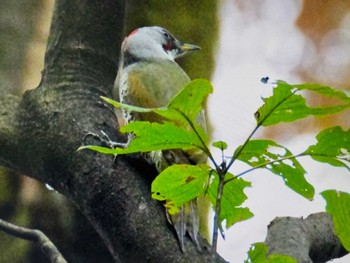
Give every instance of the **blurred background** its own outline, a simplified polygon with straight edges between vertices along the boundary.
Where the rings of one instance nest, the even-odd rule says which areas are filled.
[[[289,0],[237,1],[227,0],[221,2],[219,10],[220,32],[218,46],[215,59],[216,64],[212,80],[215,90],[209,100],[208,107],[213,129],[213,138],[228,141],[233,149],[242,143],[255,126],[254,113],[261,104],[261,96],[265,97],[271,95],[271,86],[259,82],[261,77],[268,76],[272,80],[281,79],[291,83],[314,82],[332,86],[344,90],[349,89],[350,51],[350,2],[341,0]],[[334,189],[350,192],[350,175],[347,170],[316,163],[307,157],[298,160],[305,166],[308,172],[306,179],[315,186],[315,199],[311,202],[298,195],[285,187],[281,178],[268,172],[259,170],[248,175],[244,178],[252,182],[252,188],[246,191],[248,199],[245,204],[255,215],[252,219],[237,224],[226,232],[226,241],[220,241],[220,250],[223,256],[231,262],[243,262],[250,244],[265,239],[268,224],[277,216],[288,216],[305,217],[311,213],[325,211],[325,200],[318,194],[327,189]],[[350,119],[350,111],[326,118],[308,118],[292,124],[284,124],[261,129],[257,137],[273,139],[287,146],[293,153],[297,154],[305,150],[307,144],[313,144],[315,136],[320,130],[330,126],[339,125],[349,129]],[[310,103],[327,103],[319,98],[309,97]],[[350,262],[349,255],[331,262]],[[246,167],[238,166],[232,171],[240,171]]]
[[[272,80],[281,79],[292,83],[317,82],[345,90],[350,86],[350,1],[344,0],[222,0],[218,1],[206,0],[200,1],[132,0],[127,3],[128,13],[125,34],[135,28],[147,25],[158,25],[167,28],[182,41],[200,45],[202,50],[187,57],[181,58],[179,62],[192,78],[211,78],[215,92],[208,98],[208,110],[213,140],[225,140],[230,146],[227,156],[242,143],[255,126],[254,113],[261,104],[261,97],[271,95],[271,85],[261,83],[260,78],[267,76]],[[51,238],[69,262],[113,262],[94,231],[73,205],[62,196],[26,176],[14,174],[0,167],[0,218],[25,226],[41,229]],[[315,186],[316,193],[314,201],[310,202],[285,187],[281,178],[260,170],[246,176],[245,179],[252,182],[252,187],[246,191],[248,199],[245,204],[255,215],[252,219],[238,224],[226,231],[226,240],[219,243],[219,253],[227,260],[234,263],[243,261],[251,244],[264,240],[268,223],[277,216],[305,216],[315,212],[324,211],[325,203],[319,194],[322,190],[335,189],[350,192],[350,173],[344,169],[314,163],[308,157],[299,160],[308,169],[307,180]],[[0,96],[7,93],[22,94],[25,90],[34,88],[39,84],[54,1],[50,0],[0,0]],[[322,129],[335,125],[341,125],[348,129],[350,125],[350,111],[327,118],[308,118],[292,124],[285,124],[261,129],[257,137],[273,139],[287,146],[295,155],[314,142],[314,136]],[[29,243],[0,233],[0,262],[47,262],[38,250]],[[341,263],[350,262],[350,255],[332,262]],[[309,97],[311,103],[327,103],[319,98]],[[241,171],[246,166],[235,166],[233,172]],[[219,161],[221,156],[218,151],[215,155]]]

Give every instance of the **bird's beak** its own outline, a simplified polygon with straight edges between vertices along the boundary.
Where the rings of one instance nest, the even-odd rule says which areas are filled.
[[[176,58],[179,57],[183,56],[190,52],[198,50],[200,50],[200,47],[195,45],[189,44],[184,44],[180,42],[178,42],[177,45],[178,46],[177,51],[175,56]]]
[[[191,51],[201,50],[200,49],[200,47],[195,45],[189,44],[182,44],[180,47],[181,51],[184,53]]]

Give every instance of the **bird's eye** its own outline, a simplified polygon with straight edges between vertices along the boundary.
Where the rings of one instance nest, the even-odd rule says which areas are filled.
[[[167,51],[174,49],[175,47],[174,39],[170,33],[166,31],[163,31],[163,35],[166,39],[166,43],[164,44],[163,45],[163,49]]]
[[[170,34],[167,32],[163,32],[163,34],[168,40],[170,38]]]

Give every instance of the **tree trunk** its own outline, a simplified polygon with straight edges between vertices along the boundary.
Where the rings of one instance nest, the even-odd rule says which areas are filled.
[[[147,165],[137,156],[119,156],[115,158],[86,150],[77,152],[77,148],[84,144],[98,144],[99,140],[86,134],[93,133],[102,137],[101,129],[114,141],[122,141],[126,138],[118,132],[118,123],[112,108],[101,100],[100,96],[110,97],[116,73],[119,49],[123,34],[124,0],[102,0],[98,1],[86,0],[57,0],[53,16],[46,54],[42,80],[38,88],[27,92],[20,98],[10,95],[0,98],[0,164],[48,184],[75,203],[101,236],[116,262],[207,262],[210,256],[208,252],[200,254],[188,239],[186,253],[181,252],[172,229],[167,222],[162,205],[151,199],[150,190],[151,178],[155,176],[155,170]],[[224,262],[221,258],[216,262]]]

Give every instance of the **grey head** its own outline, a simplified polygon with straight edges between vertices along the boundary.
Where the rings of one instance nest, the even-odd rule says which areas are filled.
[[[145,27],[139,28],[135,30],[128,35],[123,42],[122,47],[122,54],[125,60],[130,60],[129,62],[135,61],[150,60],[157,60],[162,59],[175,61],[173,60],[177,58],[184,55],[191,51],[199,50],[200,48],[197,46],[189,44],[184,44],[178,40],[167,30],[163,28],[156,26],[151,27]],[[124,67],[125,63],[130,64],[126,61],[124,61]]]

